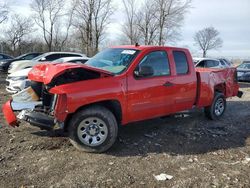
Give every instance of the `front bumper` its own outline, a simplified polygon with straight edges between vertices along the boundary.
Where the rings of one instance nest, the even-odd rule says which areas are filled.
[[[11,104],[11,100],[10,100],[4,104],[2,108],[2,111],[6,120],[6,121],[10,126],[15,127],[19,125],[18,120],[17,122],[17,118],[12,108]]]
[[[33,110],[37,105],[41,105],[42,103],[41,101],[35,102],[24,102],[26,103],[15,102],[11,100],[10,100],[6,102],[2,107],[3,114],[8,125],[12,126],[13,127],[19,126],[18,118],[17,117],[15,113],[15,111],[18,112],[25,110]]]
[[[63,128],[64,124],[62,123],[57,122],[55,118],[46,114],[42,112],[38,112],[34,111],[35,107],[42,104],[42,102],[41,101],[37,102],[17,102],[10,100],[4,104],[2,108],[3,113],[6,121],[9,126],[14,127],[18,127],[19,125],[19,121],[17,120],[22,120],[27,122],[34,126],[36,126],[42,129],[49,130],[51,130],[57,128]],[[15,112],[19,112],[20,113],[16,116]],[[58,125],[60,126],[55,126]]]

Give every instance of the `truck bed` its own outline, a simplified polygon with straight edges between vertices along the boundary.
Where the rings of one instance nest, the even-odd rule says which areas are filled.
[[[235,68],[218,69],[208,68],[196,68],[197,82],[197,95],[196,106],[198,107],[202,107],[209,106],[213,100],[214,92],[222,92],[225,96],[226,98],[230,97],[237,96],[239,87],[235,82],[237,82],[237,77],[236,73]]]

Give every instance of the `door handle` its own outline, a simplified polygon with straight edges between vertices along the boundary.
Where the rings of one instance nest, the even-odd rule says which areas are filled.
[[[170,87],[174,85],[174,84],[170,82],[165,82],[167,83],[163,84],[163,86],[168,87]]]

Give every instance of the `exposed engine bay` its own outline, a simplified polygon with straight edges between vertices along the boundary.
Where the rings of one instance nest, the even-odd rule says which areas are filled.
[[[73,69],[68,69],[62,73],[54,77],[49,84],[45,85],[41,82],[31,81],[31,86],[20,92],[12,96],[13,100],[12,101],[12,107],[14,111],[22,111],[17,115],[18,119],[26,121],[33,125],[37,126],[43,129],[51,129],[57,122],[54,116],[54,111],[56,104],[58,96],[49,92],[50,89],[56,86],[65,84],[99,78],[105,76],[100,73],[95,71],[90,70],[81,68],[77,68]]]

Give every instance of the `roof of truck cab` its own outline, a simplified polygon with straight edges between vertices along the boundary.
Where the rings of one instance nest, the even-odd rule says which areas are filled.
[[[119,46],[113,46],[110,48],[122,48],[127,49],[142,50],[151,49],[156,48],[154,49],[159,48],[174,49],[179,50],[177,49],[181,50],[179,49],[183,50],[187,50],[186,48],[182,48],[169,46],[160,46],[144,45],[137,45],[139,46],[133,45],[121,45]]]

